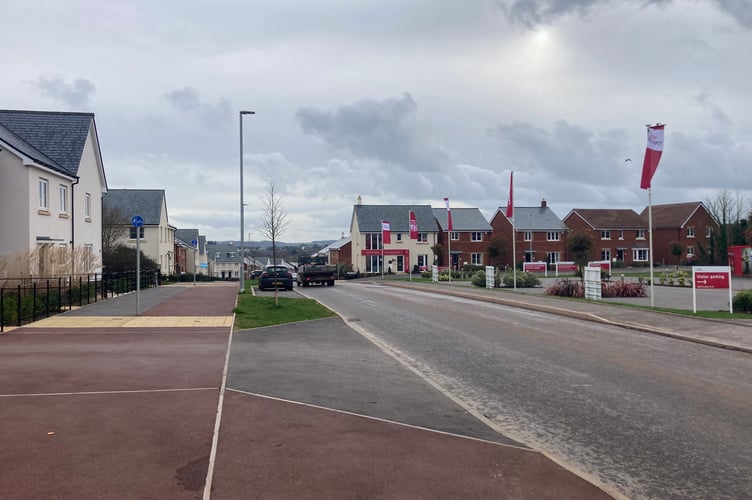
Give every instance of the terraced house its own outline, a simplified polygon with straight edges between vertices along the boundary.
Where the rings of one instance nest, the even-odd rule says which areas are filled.
[[[102,196],[108,191],[94,115],[90,113],[0,110],[0,225],[2,232],[0,239],[0,276],[63,276],[101,272],[102,251]]]

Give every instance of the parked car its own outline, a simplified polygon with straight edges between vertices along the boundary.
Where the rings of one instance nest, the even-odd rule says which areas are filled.
[[[265,268],[259,279],[259,290],[263,291],[267,289],[279,289],[292,290],[293,286],[293,281],[292,276],[288,268],[284,266],[274,266],[272,265]]]
[[[249,279],[259,279],[263,272],[262,270],[252,270],[249,277],[251,278]]]

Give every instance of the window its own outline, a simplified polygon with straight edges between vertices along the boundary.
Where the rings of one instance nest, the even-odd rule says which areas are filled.
[[[548,252],[547,255],[547,263],[552,264],[554,264],[560,261],[560,253],[558,252]]]
[[[524,234],[524,241],[532,241],[532,232],[530,231],[525,231]]]
[[[365,235],[366,240],[365,249],[382,249],[381,243],[381,239],[382,235],[380,231],[379,233],[369,233]]]
[[[648,249],[633,249],[633,261],[636,262],[647,262],[648,260]]]
[[[366,256],[366,272],[381,272],[381,255],[375,256]]]
[[[419,254],[417,257],[417,264],[419,268],[420,269],[427,268],[428,266],[428,255],[426,254]]]
[[[482,265],[482,254],[480,253],[471,253],[471,261],[472,265],[476,265],[478,266]]]
[[[692,226],[688,226],[687,229],[687,238],[694,238],[695,236],[695,228]]]
[[[459,232],[454,232],[454,231],[450,233],[451,240],[453,241],[457,241],[460,239]]]
[[[472,232],[471,235],[471,241],[478,242],[483,241],[483,233],[481,232]]]
[[[688,246],[687,249],[687,257],[693,257],[695,253],[694,250],[694,246]]]
[[[601,239],[604,240],[609,240],[611,239],[611,235],[610,230],[602,230],[601,233]]]
[[[711,238],[712,236],[713,230],[712,232],[712,227],[708,226],[706,226],[706,238]]]
[[[601,260],[606,261],[610,261],[611,259],[611,254],[610,249],[602,249],[601,252]]]
[[[427,233],[423,232],[425,233],[418,233],[417,242],[422,243],[427,243],[428,241]]]
[[[645,238],[645,230],[643,229],[639,229],[634,233],[636,233],[635,235],[636,239],[640,240],[644,240]]]
[[[557,231],[551,231],[547,232],[547,240],[550,241],[559,241],[560,239],[560,233]]]
[[[67,186],[63,185],[59,185],[59,192],[60,202],[59,209],[60,213],[64,214],[68,214],[68,203]]]
[[[624,238],[624,231],[622,230],[618,230],[618,238],[619,240],[623,240]]]
[[[401,242],[402,240],[402,233],[396,233],[396,240],[397,242]]]
[[[85,193],[84,206],[84,214],[86,218],[90,218],[91,216],[91,197],[90,193]]]
[[[48,199],[49,195],[48,184],[48,180],[43,178],[39,178],[39,208],[43,210],[48,210],[49,208]]]
[[[139,229],[139,239],[143,239],[144,237],[144,228],[145,227],[141,226],[138,228],[134,227],[130,227],[130,239],[135,239],[137,238],[136,233],[136,229]]]

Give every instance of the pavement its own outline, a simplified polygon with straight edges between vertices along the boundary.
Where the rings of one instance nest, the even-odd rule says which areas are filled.
[[[0,334],[0,443],[0,499],[73,498],[432,498],[616,498],[620,495],[568,470],[543,454],[499,434],[426,381],[353,331],[340,317],[241,331],[231,329],[238,284],[169,285],[141,292],[139,314],[135,294],[110,299]],[[538,289],[515,293],[456,284],[384,282],[389,285],[414,287],[618,325],[718,347],[752,352],[752,321],[719,322],[641,311],[612,305],[543,296]],[[685,297],[664,291],[661,300],[683,302]]]

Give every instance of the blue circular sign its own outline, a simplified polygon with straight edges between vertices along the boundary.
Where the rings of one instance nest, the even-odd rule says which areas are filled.
[[[131,222],[134,227],[141,227],[143,224],[143,218],[139,215],[135,215],[134,217],[133,215]]]

